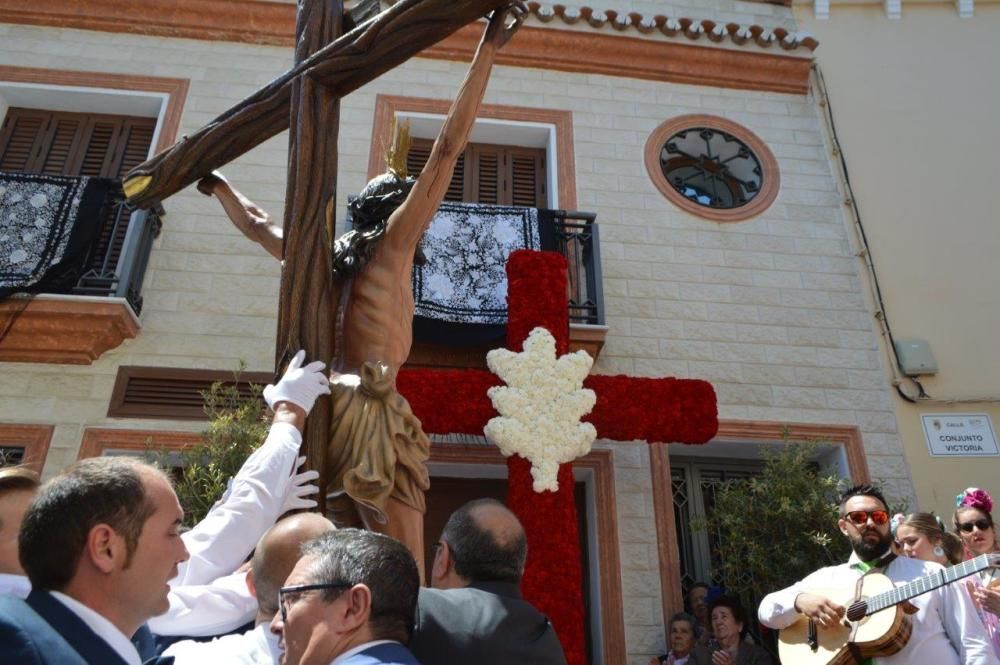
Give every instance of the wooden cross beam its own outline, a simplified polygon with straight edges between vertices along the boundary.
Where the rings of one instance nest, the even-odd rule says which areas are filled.
[[[511,2],[507,0],[402,0],[341,37],[344,15],[343,0],[299,0],[294,67],[226,112],[194,134],[132,170],[122,183],[130,204],[145,208],[187,187],[285,129],[290,129],[288,171],[283,232],[283,267],[281,279],[275,364],[279,369],[289,355],[304,347],[310,358],[333,362],[335,351],[336,295],[330,268],[337,172],[337,142],[340,98],[464,26]],[[326,496],[326,454],[331,415],[330,400],[318,400],[307,421],[303,445],[310,468],[321,470],[320,496]]]
[[[125,178],[123,186],[130,205],[146,208],[178,192],[289,127],[293,83],[306,77],[342,96],[369,82],[470,23],[507,4],[510,0],[402,0],[388,9],[317,51],[189,137],[132,170]],[[300,14],[308,1],[300,0]]]

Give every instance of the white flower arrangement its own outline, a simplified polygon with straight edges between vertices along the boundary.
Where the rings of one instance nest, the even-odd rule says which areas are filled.
[[[491,350],[487,355],[488,368],[508,385],[490,388],[487,393],[500,416],[490,420],[484,428],[485,436],[500,448],[503,455],[519,454],[530,461],[534,492],[558,491],[558,469],[560,464],[569,462],[588,453],[596,436],[593,424],[580,422],[580,418],[590,412],[597,400],[593,390],[581,388],[594,360],[583,350],[556,358],[555,339],[546,329],[539,327],[533,330],[524,344],[524,352],[517,353],[504,349]]]

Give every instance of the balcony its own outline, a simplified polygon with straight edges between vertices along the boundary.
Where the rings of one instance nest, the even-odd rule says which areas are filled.
[[[607,332],[604,316],[598,224],[594,213],[513,206],[444,202],[424,239],[423,250],[430,259],[430,264],[414,273],[414,295],[417,305],[414,321],[414,345],[408,361],[411,366],[485,367],[486,351],[503,344],[506,319],[505,296],[489,288],[503,279],[505,260],[511,251],[523,247],[559,252],[566,258],[568,266],[567,305],[570,323],[570,350],[584,349],[595,359],[602,349]]]
[[[153,242],[160,232],[162,209],[132,211],[125,205],[120,181],[115,180],[100,203],[99,211],[80,214],[99,217],[95,220],[90,217],[73,220],[73,224],[91,224],[96,230],[81,242],[87,246],[79,271],[73,271],[70,279],[50,279],[49,272],[23,293],[16,293],[0,302],[0,316],[4,322],[0,328],[0,361],[90,364],[108,350],[117,347],[126,339],[135,337],[139,329],[138,315],[142,307],[142,285]],[[0,173],[0,183],[6,174]]]

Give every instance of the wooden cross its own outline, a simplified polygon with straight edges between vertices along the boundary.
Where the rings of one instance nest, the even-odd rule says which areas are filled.
[[[294,64],[292,68],[197,131],[128,173],[122,185],[130,205],[148,208],[192,184],[285,129],[290,129],[288,172],[284,221],[284,242],[275,365],[277,371],[292,353],[303,347],[309,357],[330,361],[334,352],[334,316],[331,305],[334,285],[330,273],[336,194],[339,99],[468,24],[507,4],[510,0],[402,0],[341,36],[341,26],[351,27],[379,4],[368,0],[345,17],[343,0],[299,0]],[[330,400],[319,400],[309,417],[303,442],[311,468],[324,469],[330,418]]]

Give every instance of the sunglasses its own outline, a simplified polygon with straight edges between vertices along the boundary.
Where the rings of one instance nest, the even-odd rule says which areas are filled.
[[[889,515],[887,511],[883,510],[866,511],[860,510],[852,511],[845,514],[845,518],[853,524],[859,526],[866,524],[869,518],[877,525],[882,525],[887,523],[889,519]]]
[[[958,523],[958,527],[962,532],[971,533],[975,527],[981,531],[985,531],[993,527],[992,523],[984,519],[981,519],[970,522],[964,523]]]
[[[301,597],[303,593],[311,591],[322,590],[345,589],[349,588],[354,585],[347,583],[324,583],[322,584],[307,584],[284,587],[279,589],[279,606],[283,624],[287,621],[287,617],[290,606]]]

